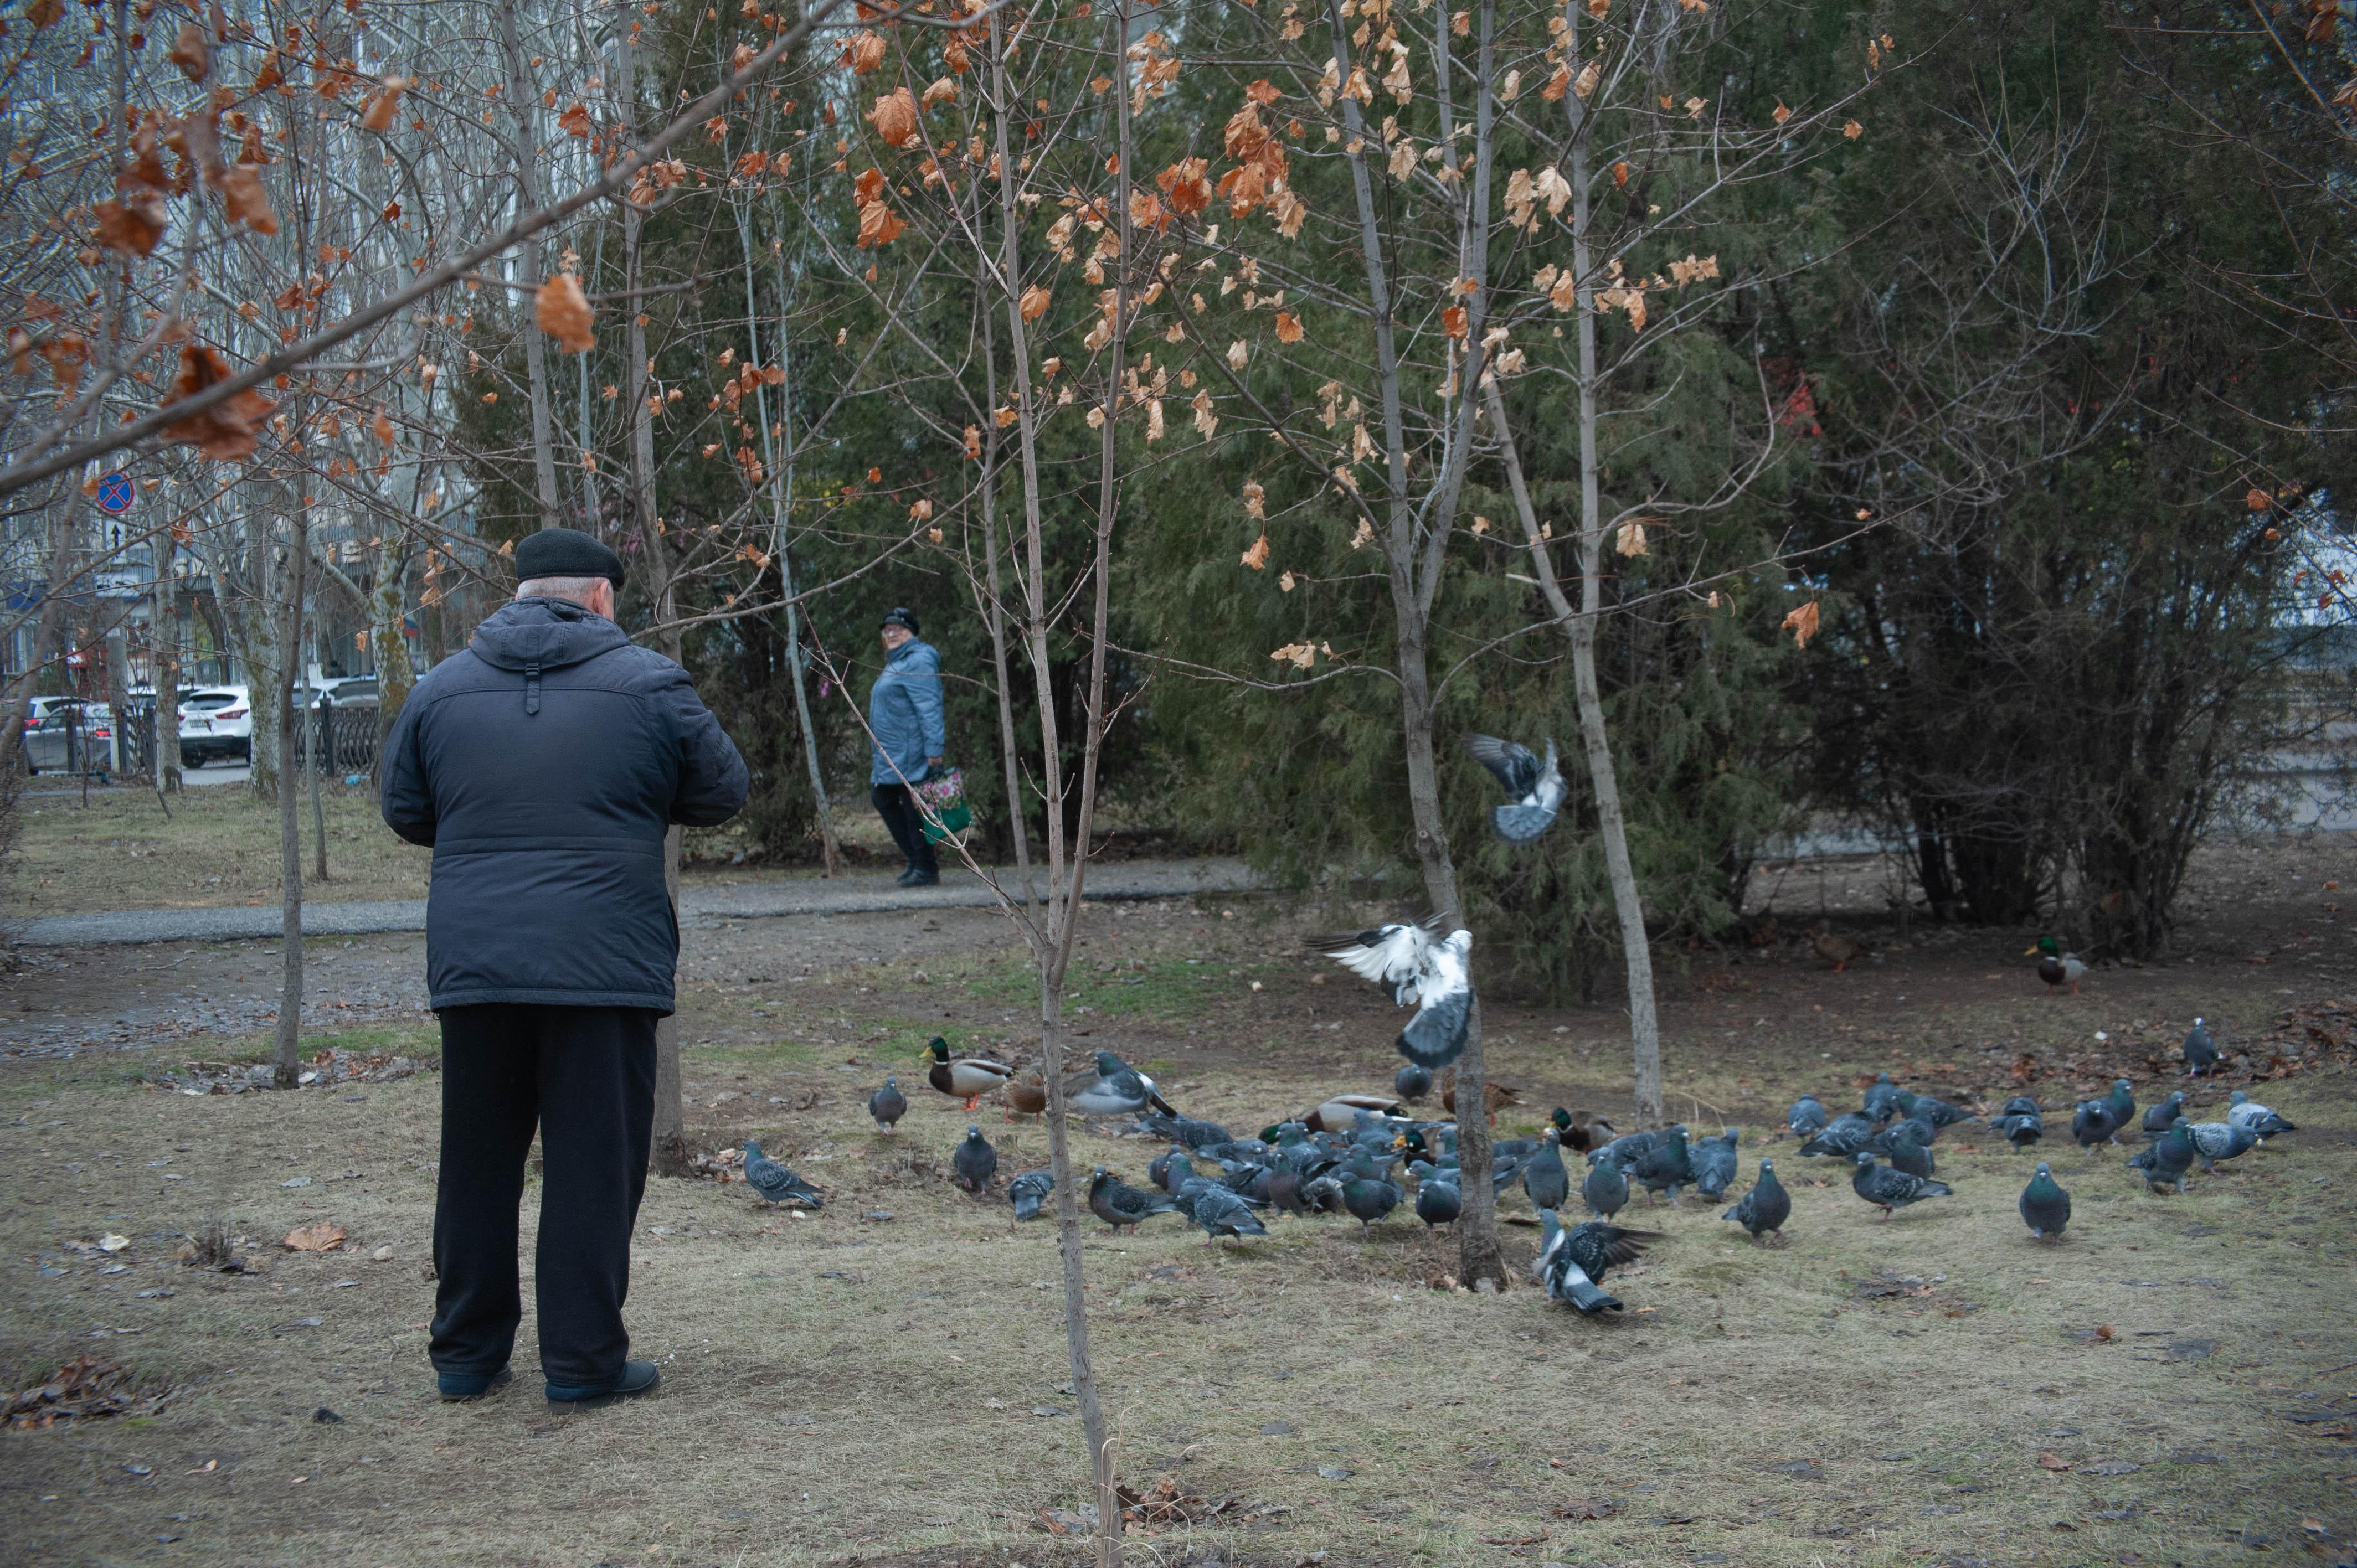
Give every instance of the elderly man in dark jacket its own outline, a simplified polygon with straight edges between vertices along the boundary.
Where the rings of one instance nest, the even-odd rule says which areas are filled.
[[[677,929],[663,875],[668,826],[718,824],[746,801],[747,767],[677,664],[631,642],[611,618],[621,561],[587,533],[547,528],[517,547],[518,597],[482,622],[468,650],[436,666],[411,692],[385,746],[382,814],[402,838],[434,849],[426,940],[431,1004],[441,1016],[443,1123],[434,1244],[438,1283],[430,1348],[444,1399],[472,1399],[504,1382],[521,1310],[517,1249],[524,1162],[537,1127],[544,1161],[535,1278],[542,1366],[551,1402],[593,1406],[653,1389],[655,1364],[630,1359],[623,1319],[630,1248],[650,1154],[658,1018],[673,1011]]]

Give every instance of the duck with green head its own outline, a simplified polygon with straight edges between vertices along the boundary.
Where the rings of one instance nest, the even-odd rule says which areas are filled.
[[[929,1043],[920,1059],[928,1061],[927,1082],[937,1091],[963,1100],[963,1109],[972,1112],[982,1096],[1001,1088],[1015,1076],[1013,1067],[984,1057],[952,1057],[945,1038],[936,1036]]]
[[[2074,954],[2063,953],[2057,940],[2050,936],[2041,936],[2031,950],[2026,950],[2024,956],[2038,955],[2038,973],[2052,994],[2058,987],[2067,983],[2074,995],[2079,993],[2079,981],[2088,967]]]

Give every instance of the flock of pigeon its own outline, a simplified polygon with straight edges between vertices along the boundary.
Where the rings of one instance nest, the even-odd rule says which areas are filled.
[[[1119,1232],[1168,1212],[1202,1229],[1207,1242],[1268,1235],[1263,1213],[1344,1214],[1370,1229],[1407,1200],[1428,1229],[1457,1220],[1463,1206],[1457,1122],[1409,1114],[1464,1049],[1472,1007],[1469,931],[1399,921],[1316,947],[1416,1012],[1398,1036],[1397,1097],[1342,1094],[1247,1138],[1176,1111],[1149,1078],[1105,1049],[1095,1052],[1094,1071],[1066,1083],[1066,1104],[1083,1115],[1134,1118],[1125,1132],[1168,1141],[1140,1189],[1096,1165],[1085,1193],[1090,1211]],[[1623,1306],[1600,1285],[1609,1269],[1632,1262],[1661,1233],[1617,1225],[1635,1185],[1675,1208],[1689,1187],[1716,1203],[1738,1177],[1738,1128],[1695,1141],[1684,1124],[1620,1135],[1609,1122],[1557,1108],[1538,1137],[1495,1140],[1490,1178],[1495,1194],[1519,1184],[1544,1228],[1534,1273],[1551,1298],[1588,1316]],[[1954,1191],[1937,1177],[1932,1146],[1944,1128],[1981,1117],[1948,1102],[1902,1089],[1885,1072],[1867,1090],[1860,1109],[1833,1116],[1814,1095],[1795,1101],[1786,1121],[1803,1157],[1838,1157],[1853,1166],[1851,1189],[1882,1216]],[[2070,1134],[2083,1151],[2118,1141],[2133,1124],[2147,1141],[2127,1162],[2153,1190],[2183,1189],[2197,1159],[2210,1172],[2294,1125],[2236,1090],[2222,1122],[2189,1122],[2181,1090],[2138,1114],[2128,1079],[2120,1079],[2108,1096],[2074,1106]],[[1549,828],[1565,792],[1553,743],[1543,761],[1523,746],[1476,735],[1467,748],[1503,785],[1510,800],[1491,812],[1500,837],[1526,844]],[[924,1053],[926,1084],[973,1111],[984,1095],[1003,1090],[1012,1112],[1039,1113],[1049,1101],[1043,1078],[987,1058],[957,1056],[937,1036]],[[1760,1159],[1756,1182],[1723,1214],[1757,1241],[1781,1246],[1793,1205],[1770,1158]],[[2020,1215],[2036,1240],[2059,1242],[2071,1218],[2070,1197],[2042,1161],[2019,1197]],[[747,1140],[744,1177],[763,1198],[820,1206],[820,1194]],[[959,1186],[979,1197],[992,1187],[999,1155],[973,1122],[951,1162]],[[2044,1109],[2027,1094],[2011,1099],[1987,1124],[2020,1151],[2044,1137]],[[1017,1175],[1005,1187],[1017,1222],[1039,1218],[1054,1187],[1050,1171]],[[2074,989],[2085,967],[2048,938],[2036,946],[2041,981]],[[2190,1076],[2214,1073],[2221,1056],[2201,1018],[2181,1046]],[[890,1133],[909,1109],[896,1074],[869,1098],[877,1128]],[[1558,1218],[1574,1193],[1564,1149],[1586,1155],[1577,1194],[1592,1219],[1566,1229]]]

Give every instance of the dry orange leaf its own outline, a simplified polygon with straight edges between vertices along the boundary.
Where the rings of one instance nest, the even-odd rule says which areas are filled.
[[[210,58],[204,30],[196,21],[189,21],[182,24],[178,33],[175,44],[167,58],[190,81],[203,81],[210,70]]]
[[[409,84],[405,79],[396,76],[387,76],[382,81],[381,92],[370,102],[363,113],[361,122],[363,128],[372,133],[382,134],[391,129],[394,123],[401,96]]]
[[[169,220],[160,196],[153,192],[126,188],[121,199],[100,202],[92,209],[96,221],[96,239],[105,248],[129,254],[144,256],[151,252],[162,239]]]
[[[2037,1464],[2041,1468],[2059,1473],[2068,1471],[2072,1467],[2071,1463],[2051,1451],[2042,1451],[2038,1455]]]
[[[1272,104],[1279,101],[1282,95],[1280,91],[1265,79],[1254,81],[1245,90],[1245,96],[1253,102],[1262,104]]]
[[[239,460],[253,456],[264,421],[274,411],[275,404],[250,388],[209,409],[167,426],[162,433],[167,441],[192,444],[215,461]],[[221,356],[209,346],[191,344],[182,347],[180,367],[164,407],[181,402],[230,377],[231,372]]]
[[[2272,499],[2265,490],[2255,487],[2247,491],[2245,499],[2246,509],[2254,512],[2263,512],[2271,509]]]
[[[568,106],[558,117],[557,125],[573,138],[586,139],[591,134],[591,121],[586,107],[577,102]]]
[[[1241,555],[1240,564],[1257,571],[1265,570],[1270,552],[1270,541],[1264,532],[1252,547]]]
[[[889,145],[900,148],[917,138],[918,131],[918,112],[914,98],[907,87],[903,86],[890,93],[877,96],[867,117],[879,136]]]
[[[1791,118],[1792,111],[1780,101],[1771,114],[1771,118],[1776,124],[1781,125]]]
[[[1027,322],[1036,321],[1046,312],[1052,301],[1052,292],[1041,285],[1035,285],[1026,288],[1020,296],[1019,306],[1022,318]]]
[[[370,426],[371,434],[379,443],[389,446],[394,442],[396,433],[393,424],[386,413],[381,408],[374,414]]]
[[[1304,338],[1304,331],[1297,317],[1291,312],[1278,311],[1275,317],[1275,331],[1279,341],[1288,344],[1297,343]]]
[[[1629,178],[1630,166],[1626,160],[1615,161],[1612,169],[1616,188],[1625,188]]]
[[[1204,210],[1211,200],[1212,189],[1208,177],[1208,161],[1200,157],[1188,157],[1171,166],[1157,177],[1157,185],[1162,188],[1169,210],[1182,216],[1190,216]]]
[[[1458,306],[1449,306],[1442,310],[1442,323],[1446,336],[1451,338],[1463,338],[1468,333],[1468,319],[1465,308]]]
[[[1863,135],[1863,127],[1857,121],[1851,120],[1845,123],[1842,133],[1846,139],[1856,140]]]
[[[860,225],[856,242],[856,248],[879,247],[895,240],[905,230],[905,222],[886,204],[879,200],[860,207]]]
[[[225,168],[219,183],[223,195],[226,216],[232,221],[242,221],[261,235],[276,235],[280,225],[269,207],[258,166],[243,163]]]
[[[1820,612],[1818,601],[1811,600],[1791,610],[1781,623],[1782,628],[1793,631],[1797,648],[1805,650],[1808,640],[1818,633],[1820,623]]]
[[[574,275],[561,273],[545,280],[536,295],[536,320],[542,330],[556,339],[565,352],[586,352],[596,347],[593,312]]]
[[[886,53],[886,42],[881,34],[870,29],[862,32],[853,42],[847,52],[849,61],[856,74],[865,74],[882,65]]]
[[[285,1239],[284,1246],[297,1251],[326,1251],[340,1245],[347,1240],[348,1233],[345,1227],[323,1220],[291,1230]]]

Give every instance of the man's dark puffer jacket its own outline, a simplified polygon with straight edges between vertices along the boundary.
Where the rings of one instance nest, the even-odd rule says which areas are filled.
[[[382,817],[402,838],[434,849],[428,910],[428,969],[432,1007],[504,1003],[673,1010],[677,931],[664,884],[662,849],[669,824],[716,825],[734,816],[748,798],[747,767],[678,664],[630,642],[616,624],[568,601],[527,597],[502,607],[481,624],[468,650],[436,666],[409,694],[387,743],[381,780]]]

